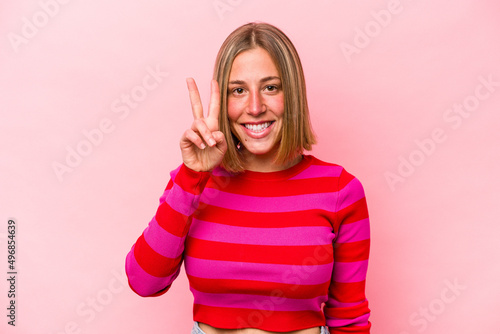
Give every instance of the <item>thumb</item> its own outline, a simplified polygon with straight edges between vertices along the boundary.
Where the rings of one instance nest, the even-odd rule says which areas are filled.
[[[224,152],[226,151],[227,147],[227,145],[224,134],[220,131],[214,131],[213,133],[212,131],[212,136],[213,136],[216,142],[218,147]]]

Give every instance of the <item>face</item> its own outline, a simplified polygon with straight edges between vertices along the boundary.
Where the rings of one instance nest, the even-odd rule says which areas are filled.
[[[278,71],[267,51],[261,48],[256,48],[241,53],[234,60],[229,77],[228,92],[228,115],[232,131],[244,147],[244,154],[263,155],[275,155],[281,138],[280,133],[282,126],[284,110],[284,95]]]

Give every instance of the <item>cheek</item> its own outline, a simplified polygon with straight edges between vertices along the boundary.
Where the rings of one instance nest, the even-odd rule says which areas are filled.
[[[284,96],[282,95],[278,95],[280,96],[277,96],[268,102],[269,104],[269,106],[275,115],[279,117],[282,117],[284,113]]]
[[[240,115],[237,108],[236,103],[229,101],[228,100],[227,109],[227,115],[229,120],[229,124],[231,131],[231,132],[236,133],[237,127],[237,121]]]
[[[238,120],[239,114],[237,106],[237,105],[238,104],[231,100],[229,100],[227,104],[227,111],[230,122],[234,122]]]

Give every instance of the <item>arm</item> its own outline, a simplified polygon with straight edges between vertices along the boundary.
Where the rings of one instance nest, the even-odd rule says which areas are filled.
[[[126,271],[130,286],[134,292],[142,296],[158,296],[168,291],[174,279],[178,276],[183,258],[184,242],[191,223],[191,216],[198,205],[200,195],[203,190],[210,175],[210,172],[195,172],[183,164],[171,173],[171,178],[164,193],[160,199],[160,203],[155,216],[133,246],[126,258]]]
[[[334,227],[337,235],[334,241],[334,264],[331,283],[329,290],[329,297],[324,310],[327,321],[331,334],[352,333],[365,334],[370,332],[371,323],[368,321],[370,312],[365,294],[365,284],[369,253],[370,239],[369,222],[367,206],[363,188],[360,181],[343,169],[339,179],[338,191],[337,216]]]
[[[221,163],[227,148],[223,132],[218,131],[218,118],[220,106],[220,95],[217,81],[211,80],[211,96],[208,116],[204,118],[200,97],[196,84],[190,77],[187,81],[194,121],[190,129],[186,130],[181,138],[180,145],[183,160],[183,164],[176,170],[171,173],[171,178],[163,195],[160,199],[160,204],[156,214],[128,254],[126,260],[126,270],[130,287],[138,294],[142,296],[157,296],[166,292],[170,287],[174,279],[178,276],[183,258],[184,242],[191,223],[191,216],[199,204],[199,198],[210,176],[210,171]]]

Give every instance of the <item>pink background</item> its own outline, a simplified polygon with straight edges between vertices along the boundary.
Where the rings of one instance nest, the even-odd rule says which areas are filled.
[[[7,278],[0,279],[0,333],[189,333],[192,323],[192,297],[183,271],[168,293],[160,298],[141,298],[130,291],[124,279],[124,256],[151,219],[171,171],[181,163],[178,140],[192,120],[185,80],[190,75],[198,82],[204,101],[208,101],[208,91],[215,55],[226,36],[239,25],[256,20],[272,23],[284,30],[298,48],[305,70],[312,120],[319,142],[312,153],[321,159],[340,164],[363,181],[371,214],[372,242],[367,291],[372,311],[373,334],[498,333],[500,326],[498,219],[499,157],[500,57],[498,2],[465,0],[337,1],[256,1],[230,0],[141,2],[135,1],[43,1],[5,1],[0,7],[0,96],[1,100],[0,245],[1,277],[7,276],[7,219],[14,218],[17,223],[17,327],[7,326]],[[72,149],[84,155],[70,161],[72,168],[65,160]],[[66,165],[67,170],[58,176],[52,165]],[[462,116],[452,110],[458,104],[467,104]],[[120,100],[127,94],[132,96],[133,108]],[[159,71],[154,81],[148,72]],[[488,88],[480,80],[494,82]],[[93,134],[92,144],[84,133]]]

